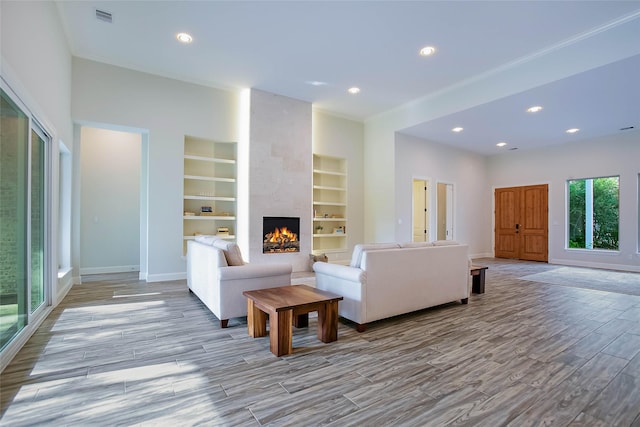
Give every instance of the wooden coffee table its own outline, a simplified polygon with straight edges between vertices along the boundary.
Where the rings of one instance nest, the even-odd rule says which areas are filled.
[[[247,315],[248,332],[251,337],[262,337],[267,335],[266,322],[267,314],[269,318],[270,351],[277,356],[287,355],[293,353],[292,342],[292,325],[305,328],[308,324],[308,312],[318,311],[318,322],[317,337],[326,344],[337,340],[338,309],[338,302],[344,297],[304,285],[296,285],[249,291],[244,291],[243,295],[247,297],[248,317]]]

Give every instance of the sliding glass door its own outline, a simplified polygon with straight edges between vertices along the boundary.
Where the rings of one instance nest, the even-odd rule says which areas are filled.
[[[30,321],[32,315],[45,306],[48,299],[48,286],[46,278],[46,243],[47,193],[46,189],[47,159],[50,138],[30,116],[25,108],[21,107],[3,88],[0,93],[0,290],[0,349],[4,349]]]

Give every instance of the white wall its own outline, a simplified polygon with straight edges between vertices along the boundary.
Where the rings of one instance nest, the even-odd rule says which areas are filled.
[[[0,73],[3,79],[27,106],[32,113],[44,126],[46,130],[52,137],[52,149],[50,154],[52,159],[51,183],[58,183],[58,163],[61,141],[69,148],[73,143],[73,132],[70,112],[71,96],[71,55],[55,4],[51,2],[31,2],[1,1],[0,6]],[[72,284],[71,278],[66,276],[57,280],[58,248],[67,246],[58,246],[58,215],[59,197],[57,184],[51,187],[52,219],[51,242],[52,268],[49,273],[52,280],[52,301],[55,306],[64,296]],[[65,254],[65,258],[70,258],[70,254]]]
[[[343,259],[350,259],[354,244],[365,243],[363,220],[364,216],[364,168],[363,149],[364,127],[363,123],[343,118],[317,110],[313,110],[313,154],[343,158],[347,160],[347,251],[340,257],[336,256],[336,260]]]
[[[640,271],[640,257],[638,253],[638,175],[640,171],[640,131],[620,133],[619,136],[601,138],[530,151],[511,151],[502,155],[488,158],[488,186],[492,189],[505,187],[549,183],[549,263],[623,269],[633,271]],[[566,181],[572,179],[611,176],[620,175],[620,251],[602,251],[570,250],[566,249]]]
[[[139,271],[140,259],[140,183],[142,134],[83,127],[81,131],[80,170],[81,191],[80,274],[90,274],[135,271]]]
[[[491,194],[487,179],[486,158],[470,152],[449,147],[403,134],[397,134],[395,146],[395,198],[389,198],[386,202],[395,207],[395,222],[389,225],[394,231],[393,241],[412,241],[412,178],[428,179],[431,187],[429,204],[431,208],[430,225],[432,241],[436,239],[436,221],[437,195],[436,186],[437,182],[454,184],[454,200],[453,204],[454,222],[454,240],[468,244],[470,257],[491,256],[493,252],[491,244]]]
[[[62,300],[72,285],[71,275],[58,278],[59,248],[68,246],[58,244],[58,207],[59,203],[58,186],[58,163],[61,141],[69,147],[73,142],[72,122],[70,113],[71,91],[71,56],[59,18],[55,4],[51,2],[26,2],[0,1],[0,74],[4,80],[52,136],[52,168],[48,182],[52,183],[51,199],[52,217],[51,241],[48,249],[51,257],[51,267],[47,273],[51,281],[51,303],[54,307]],[[40,324],[49,309],[44,312],[42,317],[35,319],[24,329],[19,338],[3,350],[0,366],[0,371],[5,367]],[[70,258],[69,254],[65,254],[64,259]]]
[[[146,196],[149,202],[141,208],[147,212],[147,241],[141,243],[147,250],[141,256],[141,269],[146,267],[147,271],[141,271],[141,278],[149,281],[170,280],[184,278],[186,266],[182,250],[183,153],[185,135],[224,141],[237,141],[238,130],[237,126],[238,94],[152,75],[74,57],[73,62],[72,115],[75,121],[82,124],[138,129],[148,133],[148,143],[143,143],[143,163],[148,165]]]

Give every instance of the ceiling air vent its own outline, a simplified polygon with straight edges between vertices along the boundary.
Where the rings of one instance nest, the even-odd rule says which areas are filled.
[[[112,14],[109,12],[97,9],[95,11],[95,15],[98,20],[109,23],[112,23]]]

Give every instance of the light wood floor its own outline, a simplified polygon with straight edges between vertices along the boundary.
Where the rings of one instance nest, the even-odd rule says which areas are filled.
[[[472,295],[468,305],[453,304],[371,324],[362,335],[341,320],[338,341],[326,345],[316,339],[316,319],[311,317],[309,329],[294,329],[294,355],[279,357],[270,354],[268,338],[251,339],[247,336],[245,319],[231,320],[229,329],[220,329],[217,319],[188,291],[184,282],[147,283],[114,275],[75,287],[0,376],[2,426],[50,425],[216,425],[235,426],[284,425],[381,426],[500,425],[640,426],[640,297],[526,281],[518,278],[558,267],[545,264],[486,259],[475,262],[489,266],[485,295]]]

